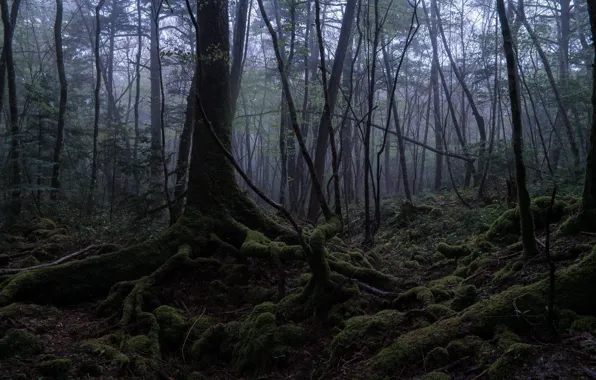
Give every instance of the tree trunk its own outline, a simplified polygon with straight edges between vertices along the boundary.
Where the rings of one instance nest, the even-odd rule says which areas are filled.
[[[244,59],[244,53],[245,39],[247,31],[248,10],[249,0],[239,0],[237,5],[236,20],[234,27],[233,43],[232,48],[232,61],[230,78],[231,94],[231,107],[232,117],[235,115],[237,102],[241,86],[242,74]]]
[[[10,163],[11,174],[10,183],[12,191],[9,216],[9,220],[13,221],[19,218],[21,211],[21,145],[18,120],[19,119],[18,110],[16,86],[16,78],[12,47],[14,27],[11,23],[8,7],[7,0],[0,1],[0,10],[2,14],[2,22],[4,30],[4,50],[6,62],[7,81],[8,87],[9,117],[9,122],[7,123],[10,127],[11,140]],[[15,2],[20,2],[20,0],[15,0]],[[18,11],[18,3],[16,8]]]
[[[435,146],[437,150],[443,150],[443,145],[441,131],[442,126],[440,108],[440,97],[438,81],[439,79],[439,65],[437,39],[436,1],[432,0],[431,3],[431,23],[429,32],[432,46],[433,54],[431,69],[431,78],[430,76],[432,90],[434,123]],[[435,166],[434,191],[440,191],[442,186],[442,175],[443,157],[439,154],[435,154]]]
[[[63,8],[63,0],[56,0],[56,16],[54,30],[54,34],[57,66],[60,83],[60,91],[59,110],[57,124],[57,129],[53,160],[54,164],[52,172],[51,187],[52,185],[51,199],[56,199],[60,190],[60,179],[61,157],[63,142],[66,107],[67,103],[67,81],[65,71],[62,43],[62,30]]]
[[[333,115],[338,95],[345,57],[351,37],[352,27],[355,16],[357,0],[348,0],[344,12],[342,24],[329,81],[328,86],[326,90],[328,94],[328,105],[329,115]],[[315,156],[315,166],[318,178],[324,183],[325,173],[325,164],[327,152],[327,146],[329,142],[329,134],[331,118],[326,116],[325,113],[321,117],[318,129]],[[319,210],[318,199],[316,199],[316,194],[315,189],[311,187],[308,214],[308,219],[314,220]],[[327,68],[321,68],[323,71]]]
[[[537,249],[535,239],[533,217],[531,207],[531,200],[526,185],[526,171],[523,158],[523,139],[521,110],[520,87],[516,59],[511,31],[509,25],[503,0],[497,0],[497,9],[499,16],[502,31],[504,48],[506,58],[509,90],[511,107],[512,125],[512,145],[514,154],[516,173],[516,182],[521,229],[522,241],[524,252],[524,258],[527,259],[533,256],[537,253]]]
[[[163,172],[161,147],[162,143],[161,138],[161,100],[160,77],[160,70],[159,53],[158,48],[160,35],[159,30],[159,17],[161,6],[161,0],[152,0],[151,4],[150,37],[150,109],[151,131],[150,173],[150,184],[149,195],[150,205],[155,206],[159,204],[163,197],[163,182],[162,178]]]

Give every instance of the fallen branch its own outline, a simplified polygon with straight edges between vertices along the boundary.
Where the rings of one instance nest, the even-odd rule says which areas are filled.
[[[81,250],[68,255],[49,263],[45,263],[38,265],[25,268],[9,268],[0,270],[0,274],[10,274],[23,272],[57,265],[61,264],[74,258],[88,253],[93,250],[102,248],[107,244],[101,244],[99,245],[91,245]]]
[[[398,295],[397,293],[384,291],[367,284],[360,281],[356,281],[356,282],[361,290],[368,292],[372,294],[377,295],[383,297],[395,297]]]

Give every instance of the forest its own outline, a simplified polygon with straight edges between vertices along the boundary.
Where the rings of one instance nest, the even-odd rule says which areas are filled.
[[[0,379],[152,379],[175,380],[238,379],[404,379],[431,380],[596,379],[596,0],[0,0],[0,159]]]

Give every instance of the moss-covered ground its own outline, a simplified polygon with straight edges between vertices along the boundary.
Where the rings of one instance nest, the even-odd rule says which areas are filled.
[[[574,212],[575,199],[562,198],[556,203],[552,223],[551,253],[556,267],[556,335],[547,320],[548,264],[543,254],[523,262],[515,209],[508,210],[504,203],[474,204],[472,209],[464,208],[452,194],[419,196],[405,208],[400,198],[383,200],[383,225],[371,250],[364,252],[359,247],[361,237],[355,227],[325,244],[331,289],[311,292],[307,301],[304,296],[313,279],[307,261],[279,241],[263,252],[257,244],[267,238],[255,233],[250,249],[259,251],[259,255],[245,255],[234,247],[236,229],[206,237],[207,243],[198,251],[183,229],[174,235],[182,240],[173,242],[157,232],[153,240],[113,254],[116,246],[98,247],[79,260],[75,259],[54,271],[27,271],[18,275],[3,273],[0,288],[0,378],[66,379],[70,378],[213,379],[410,379],[442,380],[455,379],[593,379],[596,371],[596,236],[590,233],[557,234],[557,230]],[[89,245],[74,230],[43,218],[0,235],[1,269],[23,268],[49,262]],[[544,244],[546,198],[533,199],[538,241]],[[97,272],[88,281],[106,279],[106,283],[81,285],[82,275],[75,270],[85,270],[95,262]],[[109,272],[114,259],[131,258]],[[77,281],[77,288],[60,289],[70,281]],[[45,288],[29,294],[41,282]],[[49,278],[51,272],[67,278]],[[351,219],[358,219],[358,211],[352,211]],[[304,227],[307,238],[313,229]],[[172,246],[169,254],[160,248]]]

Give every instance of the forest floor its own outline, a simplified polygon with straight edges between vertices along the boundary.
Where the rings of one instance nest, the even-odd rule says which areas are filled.
[[[132,378],[161,379],[423,379],[427,380],[526,379],[596,379],[596,300],[587,298],[571,309],[568,295],[557,295],[555,316],[556,334],[549,324],[544,293],[532,294],[535,284],[546,284],[550,268],[543,251],[546,243],[544,218],[548,197],[534,199],[539,255],[524,262],[515,219],[502,203],[465,208],[452,194],[422,196],[414,200],[415,208],[404,208],[402,199],[385,199],[382,210],[383,227],[377,234],[375,247],[367,253],[357,250],[361,235],[354,233],[361,217],[356,205],[341,241],[333,239],[330,250],[350,263],[364,263],[397,279],[393,288],[381,290],[371,284],[345,284],[359,289],[358,294],[331,307],[324,322],[284,308],[284,303],[275,303],[279,269],[267,261],[250,258],[240,264],[229,258],[218,257],[219,268],[192,266],[164,279],[143,296],[146,311],[153,312],[159,324],[159,350],[132,344],[134,339],[125,339],[113,316],[97,312],[105,296],[83,304],[59,307],[14,303],[0,309],[0,379]],[[95,244],[74,259],[115,251],[119,247],[109,241],[99,244],[73,228],[43,218],[0,235],[0,275],[8,279],[7,271],[51,262]],[[557,236],[557,227],[578,207],[575,197],[558,198],[552,213],[550,252],[562,289],[567,290],[565,276],[575,273],[573,268],[595,256],[596,234],[583,233],[568,237]],[[286,294],[298,294],[310,277],[306,263],[292,262],[286,266]],[[595,292],[578,289],[582,296]]]

